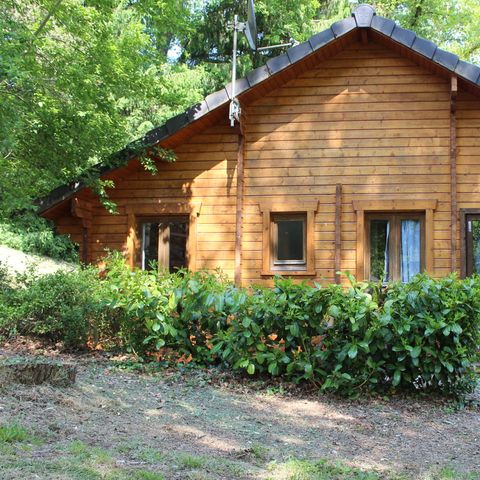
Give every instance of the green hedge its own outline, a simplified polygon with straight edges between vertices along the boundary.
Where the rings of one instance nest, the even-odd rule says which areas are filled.
[[[19,333],[40,335],[63,343],[72,348],[101,343],[104,348],[121,348],[147,358],[173,356],[202,364],[222,363],[235,370],[282,377],[293,382],[310,381],[322,390],[354,395],[366,390],[377,392],[393,391],[436,392],[458,395],[472,390],[475,384],[474,365],[479,361],[478,348],[480,344],[480,278],[456,279],[453,275],[437,281],[425,275],[418,275],[407,284],[393,283],[386,286],[369,283],[354,283],[348,290],[334,284],[323,288],[276,277],[274,288],[238,289],[220,274],[180,272],[173,274],[129,270],[119,256],[112,256],[102,276],[93,268],[39,277],[16,279],[16,288],[10,287],[11,281],[0,273],[0,332],[4,335]]]
[[[79,259],[78,250],[78,246],[73,243],[67,235],[56,235],[53,225],[48,221],[31,212],[27,212],[11,218],[0,218],[0,244],[29,253],[46,256],[60,260],[68,261],[78,263]]]

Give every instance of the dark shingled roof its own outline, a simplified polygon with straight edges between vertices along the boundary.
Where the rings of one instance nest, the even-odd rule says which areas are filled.
[[[469,82],[480,87],[480,67],[461,60],[455,55],[441,49],[432,42],[417,36],[413,31],[402,28],[393,21],[377,15],[373,7],[367,4],[362,4],[355,9],[351,16],[335,23],[329,28],[313,36],[307,41],[288,49],[286,53],[268,60],[266,64],[249,72],[246,77],[236,80],[236,91],[238,96],[274,75],[302,60],[314,52],[355,29],[370,29],[388,37],[395,42],[421,55],[430,61],[448,70]],[[207,96],[203,102],[193,106],[186,111],[170,119],[163,125],[148,132],[140,139],[113,155],[109,166],[97,165],[97,173],[99,177],[123,166],[138,155],[139,147],[145,149],[165,140],[188,125],[231,101],[231,82],[223,88]],[[61,186],[37,201],[40,213],[67,199],[86,186],[82,182],[76,181],[67,185]]]

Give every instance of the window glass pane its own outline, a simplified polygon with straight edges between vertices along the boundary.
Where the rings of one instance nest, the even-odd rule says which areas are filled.
[[[379,220],[370,220],[370,276],[372,280],[377,281],[379,280],[386,281],[390,278],[389,249],[390,225],[388,220]]]
[[[294,220],[277,220],[277,232],[278,236],[277,241],[277,260],[282,261],[304,261],[304,223],[302,219]]]
[[[480,220],[476,219],[469,221],[469,229],[471,230],[472,240],[472,273],[480,273]]]
[[[180,218],[164,219],[160,218],[156,221],[147,222],[142,224],[142,268],[148,270],[159,266],[165,268],[167,267],[171,273],[177,269],[187,267],[187,248],[188,226],[188,218]]]
[[[171,273],[179,268],[183,268],[187,266],[186,261],[186,252],[187,230],[187,222],[172,222],[170,225],[170,239],[169,246],[170,250],[169,261],[169,269]]]
[[[152,267],[152,262],[158,263],[158,237],[159,229],[157,223],[144,223],[142,230],[142,268],[149,271]]]
[[[412,277],[421,271],[421,251],[420,228],[420,220],[401,220],[401,256],[400,260],[401,276],[401,280],[406,283]]]

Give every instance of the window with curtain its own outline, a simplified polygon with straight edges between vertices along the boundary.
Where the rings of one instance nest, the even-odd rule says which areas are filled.
[[[466,249],[464,261],[466,264],[465,272],[467,276],[474,274],[480,274],[480,213],[468,213],[465,218],[465,231],[461,233],[465,236]]]
[[[385,282],[393,280],[409,281],[413,276],[424,270],[424,236],[424,215],[407,213],[378,213],[366,215],[366,254],[365,263],[367,278],[372,280]]]

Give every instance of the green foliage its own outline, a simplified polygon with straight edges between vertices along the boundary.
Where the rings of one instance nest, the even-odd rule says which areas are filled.
[[[230,65],[233,45],[232,30],[228,28],[227,21],[233,21],[234,15],[238,14],[241,20],[246,19],[247,2],[238,2],[231,0],[215,0],[203,2],[200,7],[192,11],[191,23],[192,27],[180,40],[182,48],[180,60],[202,66],[206,69],[212,90],[216,90],[226,83],[230,81],[231,69]],[[318,0],[283,1],[273,0],[257,0],[255,4],[259,46],[269,46],[289,42],[293,39],[300,42],[305,40],[314,33],[315,27],[312,21],[317,15],[319,4]],[[265,51],[261,54],[252,52],[244,35],[239,35],[238,40],[239,51],[238,64],[239,75],[243,75],[248,71],[264,64],[270,58],[284,52],[286,48],[280,50],[276,49]]]
[[[414,385],[453,392],[463,388],[467,389],[472,386],[471,375],[472,366],[478,359],[477,349],[480,344],[479,316],[480,312],[480,293],[479,278],[468,278],[459,282],[453,275],[439,280],[434,280],[426,276],[417,276],[407,284],[398,283],[392,284],[386,292],[382,310],[378,316],[379,328],[391,331],[392,339],[389,343],[392,353],[389,357],[385,367],[387,373],[393,380],[393,386],[405,387]]]
[[[258,372],[281,376],[296,382],[309,380],[324,390],[356,396],[360,390],[384,391],[394,390],[421,391],[438,391],[450,394],[471,391],[474,387],[474,364],[479,358],[477,349],[480,344],[480,286],[478,277],[461,281],[451,276],[438,281],[420,274],[407,284],[395,283],[385,287],[369,283],[354,284],[346,291],[335,285],[310,287],[277,277],[273,290],[257,290],[251,297],[244,314],[235,318],[227,330],[218,332],[214,340],[214,352],[235,369],[242,369],[251,374]]]
[[[0,3],[0,38],[3,46],[0,60],[0,185],[0,214],[5,214],[28,205],[30,199],[46,193],[58,185],[85,174],[94,164],[108,160],[111,155],[169,117],[199,100],[204,94],[204,81],[200,69],[194,73],[185,65],[170,65],[166,55],[178,36],[186,29],[189,12],[186,4],[177,0],[159,3],[155,0],[144,0],[132,3],[119,0],[95,0],[91,2],[79,2],[75,0],[51,1],[7,0]]]
[[[13,286],[13,280],[9,272],[8,268],[0,262],[0,341],[3,336],[13,336],[17,334],[17,322],[18,324],[16,313],[16,296],[17,292]]]
[[[0,224],[0,244],[2,244],[25,252],[43,255],[56,259],[75,262],[78,262],[78,250],[76,245],[72,242],[68,236],[55,234],[53,228],[48,221],[32,213],[26,213],[7,220]]]
[[[24,442],[32,439],[31,435],[28,432],[25,428],[20,425],[16,423],[11,423],[9,424],[0,425],[0,443],[9,443]]]
[[[103,332],[104,318],[100,299],[101,291],[96,270],[92,268],[68,272],[60,271],[52,274],[41,276],[29,272],[16,278],[16,288],[5,286],[0,292],[0,307],[7,315],[0,324],[0,333],[7,337],[17,333],[35,335],[47,338],[55,342],[60,341],[64,342],[66,347],[77,348],[85,346],[89,336],[98,336],[98,329]]]
[[[351,288],[345,289],[338,285],[313,286],[278,277],[273,289],[253,287],[250,291],[236,287],[218,273],[179,271],[173,274],[154,271],[129,270],[118,253],[108,258],[106,270],[101,274],[93,268],[38,277],[16,278],[17,289],[11,286],[5,273],[0,269],[0,310],[3,314],[0,335],[19,332],[44,336],[54,341],[62,341],[70,348],[101,343],[104,348],[120,347],[146,360],[206,363],[219,362],[246,373],[279,376],[291,382],[310,382],[323,391],[355,396],[364,391],[379,392],[434,392],[458,396],[471,391],[475,385],[475,364],[479,361],[480,329],[480,276],[460,280],[452,276],[437,280],[420,274],[407,283],[376,284],[351,280]]]
[[[130,271],[126,269],[122,258],[114,255],[110,261],[106,278],[109,289],[103,303],[109,308],[117,311],[120,319],[122,338],[129,349],[139,353],[154,352],[164,348],[173,349],[178,354],[187,358],[191,355],[195,355],[195,361],[210,361],[209,342],[213,332],[224,328],[228,313],[238,300],[238,296],[246,298],[244,292],[238,292],[224,277],[204,272],[189,273],[182,270],[172,274],[163,272],[134,270]]]

